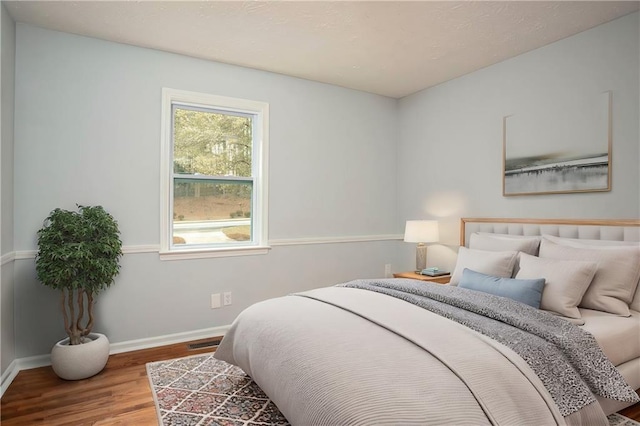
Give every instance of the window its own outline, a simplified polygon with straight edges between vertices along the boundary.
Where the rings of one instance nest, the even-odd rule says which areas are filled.
[[[175,90],[164,88],[163,93],[162,118],[161,257],[180,258],[267,253],[267,182],[268,104],[260,102]]]

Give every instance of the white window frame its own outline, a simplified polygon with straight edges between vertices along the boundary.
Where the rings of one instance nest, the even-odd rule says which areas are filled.
[[[172,260],[214,257],[265,254],[269,251],[268,240],[268,160],[269,108],[268,103],[167,88],[162,88],[161,156],[160,211],[160,258],[164,260]],[[252,201],[252,239],[244,244],[223,245],[223,244],[190,246],[172,245],[174,171],[173,162],[173,105],[210,109],[253,115],[252,174],[253,178]]]

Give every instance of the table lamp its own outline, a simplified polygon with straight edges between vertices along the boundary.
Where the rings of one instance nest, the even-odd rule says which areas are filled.
[[[408,220],[406,223],[404,238],[405,242],[417,243],[416,252],[416,271],[421,271],[426,268],[426,261],[427,247],[425,244],[439,241],[439,234],[438,221],[434,220]]]

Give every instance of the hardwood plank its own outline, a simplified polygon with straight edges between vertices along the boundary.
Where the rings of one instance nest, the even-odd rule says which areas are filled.
[[[50,367],[45,367],[21,371],[4,394],[0,402],[0,423],[4,426],[41,425],[55,426],[110,425],[157,425],[157,418],[151,390],[146,373],[145,363],[211,352],[216,349],[211,347],[189,351],[187,344],[207,341],[217,337],[119,354],[111,355],[105,368],[100,374],[88,379],[77,381],[66,381],[58,378]]]
[[[625,416],[640,422],[640,403],[637,403],[620,411],[619,413]],[[635,391],[637,392],[640,397],[640,389],[639,389]]]
[[[0,401],[0,423],[4,426],[44,425],[51,426],[88,426],[93,425],[104,426],[123,425],[148,426],[157,425],[156,413],[150,386],[146,374],[145,363],[211,352],[216,349],[210,348],[188,350],[187,345],[212,339],[204,339],[196,341],[119,354],[111,355],[103,372],[91,378],[79,381],[66,381],[58,378],[50,367],[45,367],[21,371],[7,390]],[[640,403],[619,412],[635,420],[640,422]]]

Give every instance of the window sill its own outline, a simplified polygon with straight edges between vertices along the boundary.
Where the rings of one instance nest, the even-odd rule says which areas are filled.
[[[161,260],[183,260],[209,258],[222,257],[247,256],[254,255],[263,255],[268,253],[271,247],[267,246],[245,246],[243,247],[207,248],[197,249],[188,249],[168,251],[160,251],[159,255]]]

